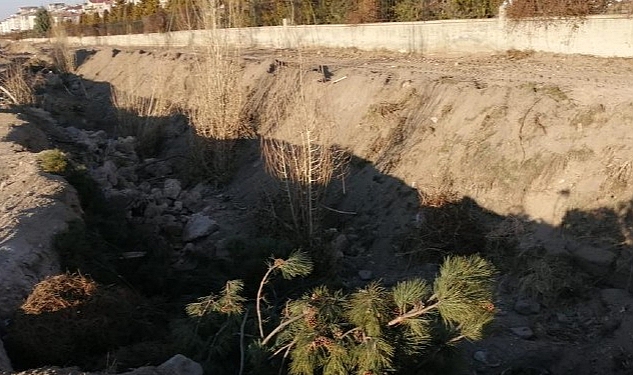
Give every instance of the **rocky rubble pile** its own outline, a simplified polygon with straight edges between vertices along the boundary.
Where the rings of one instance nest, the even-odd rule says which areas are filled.
[[[135,151],[136,139],[131,136],[110,139],[104,131],[91,131],[68,127],[66,131],[70,140],[87,149],[85,162],[89,174],[100,187],[109,205],[115,209],[123,211],[130,224],[151,226],[156,234],[165,239],[172,249],[173,266],[178,270],[185,270],[196,266],[195,258],[216,256],[215,249],[223,244],[223,240],[230,232],[230,228],[222,228],[215,216],[218,210],[224,209],[231,198],[218,193],[215,189],[204,183],[198,183],[188,189],[178,177],[179,173],[176,158],[166,159],[150,158],[141,160]],[[144,255],[136,252],[129,252],[123,256],[140,257]]]

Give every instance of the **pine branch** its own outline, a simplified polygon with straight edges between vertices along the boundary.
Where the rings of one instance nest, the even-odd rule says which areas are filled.
[[[395,318],[388,322],[388,326],[393,326],[401,323],[407,319],[414,318],[427,313],[432,310],[436,308],[440,305],[439,301],[426,307],[423,303],[418,304],[420,305],[416,307],[406,313]],[[432,296],[429,301],[436,299]]]
[[[305,313],[300,315],[296,316],[283,323],[282,323],[277,327],[262,341],[262,345],[266,345],[273,337],[287,326],[295,322],[296,321],[305,317]]]
[[[270,275],[276,268],[273,263],[272,265],[269,265],[269,267],[262,279],[259,286],[256,299],[256,310],[258,321],[258,325],[261,338],[264,338],[263,323],[261,308],[262,293],[264,286],[267,282]]]
[[[245,361],[245,347],[244,343],[245,331],[245,326],[247,321],[248,315],[248,309],[247,309],[244,314],[244,315],[240,329],[240,366],[238,375],[242,375],[243,373]]]

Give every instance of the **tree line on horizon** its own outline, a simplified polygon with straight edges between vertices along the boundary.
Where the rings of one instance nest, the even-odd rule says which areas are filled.
[[[225,0],[217,2],[216,8],[210,9],[211,0],[169,0],[165,8],[161,7],[159,0],[142,0],[138,4],[128,3],[124,0],[116,0],[111,11],[81,15],[79,23],[67,22],[63,24],[66,33],[71,36],[110,35],[203,29],[211,23],[217,27],[279,26],[285,21],[289,24],[303,25],[318,24],[353,24],[383,22],[402,22],[453,19],[494,18],[503,0]],[[517,19],[531,17],[582,17],[590,14],[603,13],[609,8],[610,0],[513,0],[508,7],[508,16]],[[45,36],[52,26],[47,10],[41,9],[36,19],[35,34]]]

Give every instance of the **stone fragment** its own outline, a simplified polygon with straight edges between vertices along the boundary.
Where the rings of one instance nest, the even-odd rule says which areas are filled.
[[[516,302],[514,306],[514,310],[518,313],[522,315],[527,315],[538,314],[540,311],[540,305],[538,302],[528,299],[521,299]]]
[[[580,245],[574,248],[571,248],[573,256],[575,257],[579,264],[585,271],[597,276],[605,276],[611,273],[612,266],[616,258],[615,252],[608,250],[585,245]]]
[[[348,239],[347,238],[344,234],[339,234],[334,240],[332,243],[332,248],[335,253],[339,252],[345,254],[348,249],[350,244]]]
[[[373,275],[372,271],[370,270],[361,270],[357,272],[362,281],[368,281],[372,279]]]
[[[176,355],[157,367],[157,369],[165,374],[174,375],[203,375],[203,371],[202,366],[198,363],[188,358],[181,354]]]
[[[604,304],[613,312],[620,313],[632,310],[633,308],[633,296],[624,289],[608,288],[610,289],[604,289],[600,291],[600,296]]]
[[[205,215],[197,213],[191,216],[187,222],[184,228],[183,233],[183,241],[188,242],[192,241],[199,238],[207,236],[220,228],[216,221]]]
[[[163,194],[165,197],[176,200],[180,194],[182,190],[181,184],[179,180],[175,179],[167,179],[164,183]]]
[[[534,335],[533,331],[529,327],[525,326],[521,326],[523,327],[514,327],[510,329],[512,333],[523,339],[529,339],[533,337]]]

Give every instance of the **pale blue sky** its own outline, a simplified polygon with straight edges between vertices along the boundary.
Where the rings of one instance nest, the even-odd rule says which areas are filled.
[[[17,0],[0,0],[0,20],[3,20],[12,14],[16,13],[18,8],[22,6],[44,6],[50,3],[63,2],[67,4],[75,4],[82,3],[85,1],[77,0]]]

